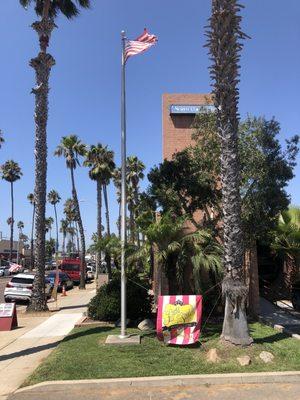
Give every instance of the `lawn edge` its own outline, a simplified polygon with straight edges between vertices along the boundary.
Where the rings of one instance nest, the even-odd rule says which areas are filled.
[[[47,390],[54,386],[56,391],[65,390],[64,386],[68,385],[72,386],[77,385],[95,385],[104,386],[107,388],[134,387],[165,386],[210,385],[233,384],[278,383],[283,382],[285,383],[300,382],[300,371],[282,371],[278,372],[241,373],[219,374],[185,375],[147,377],[127,378],[93,379],[77,380],[49,381],[42,382],[37,384],[18,389],[14,394],[32,391],[33,392],[39,392],[39,389]]]

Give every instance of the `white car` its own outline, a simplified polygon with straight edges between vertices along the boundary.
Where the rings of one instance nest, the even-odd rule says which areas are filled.
[[[21,273],[14,276],[6,285],[4,292],[4,296],[5,302],[18,301],[22,300],[23,301],[28,301],[31,299],[32,293],[33,284],[35,276],[34,274],[27,274]],[[50,284],[48,279],[46,279],[46,286],[45,290],[48,298],[51,294],[52,285]]]
[[[94,270],[92,266],[87,266],[86,268],[86,272],[87,280],[93,280],[95,276],[94,274]]]
[[[7,284],[4,293],[4,298],[6,302],[14,301],[19,300],[23,300],[27,301],[30,300],[32,294],[32,290],[34,278],[34,274],[16,274]]]

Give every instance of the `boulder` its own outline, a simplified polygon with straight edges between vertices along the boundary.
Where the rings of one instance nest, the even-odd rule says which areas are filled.
[[[221,361],[221,359],[218,354],[216,348],[213,348],[209,350],[206,356],[207,361],[213,363],[217,363]]]
[[[271,353],[266,351],[262,351],[259,355],[260,359],[266,363],[269,363],[273,361],[274,357],[275,356]]]
[[[147,319],[143,320],[143,321],[139,323],[138,328],[139,329],[142,331],[150,331],[155,329],[155,326],[152,320],[150,319]]]
[[[241,366],[246,366],[251,364],[251,358],[247,355],[243,355],[245,356],[237,357],[237,360]]]

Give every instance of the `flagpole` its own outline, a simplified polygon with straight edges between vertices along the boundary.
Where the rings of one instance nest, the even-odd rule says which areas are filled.
[[[126,231],[126,108],[125,75],[125,31],[121,31],[122,49],[122,61],[121,84],[121,333],[119,337],[124,340],[127,336],[126,331],[126,285],[125,262]]]

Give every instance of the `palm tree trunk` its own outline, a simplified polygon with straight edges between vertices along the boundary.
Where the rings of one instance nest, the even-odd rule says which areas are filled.
[[[245,307],[247,296],[247,288],[244,282],[243,271],[243,264],[244,252],[241,219],[240,180],[240,169],[238,155],[238,97],[239,67],[240,53],[242,46],[239,40],[245,37],[240,28],[241,18],[238,14],[241,9],[236,0],[212,0],[212,14],[210,20],[209,43],[210,53],[213,64],[210,69],[213,82],[213,93],[216,110],[218,134],[221,140],[221,170],[222,192],[223,232],[225,277],[223,283],[222,288],[225,299],[225,311],[222,334],[223,339],[237,345],[250,345],[253,340],[249,335]]]
[[[134,217],[134,212],[133,208],[134,208],[132,200],[130,203],[129,212],[130,236],[130,241],[133,245],[135,241],[135,234]]]
[[[54,58],[46,52],[51,33],[55,26],[54,22],[48,18],[48,13],[50,1],[48,0],[44,3],[44,14],[42,20],[32,24],[33,29],[38,33],[40,42],[40,52],[36,58],[31,59],[30,66],[35,69],[36,77],[36,87],[31,91],[35,96],[35,180],[34,198],[36,210],[35,215],[35,259],[36,275],[33,286],[33,292],[30,305],[28,306],[28,310],[33,311],[43,311],[48,309],[46,302],[45,289],[45,222],[46,200],[47,164],[47,130],[48,108],[49,77],[51,69],[55,64]]]
[[[121,202],[118,202],[119,205],[118,210],[119,208],[118,217],[118,237],[120,241],[121,239]]]
[[[78,223],[75,221],[74,225],[75,229],[76,238],[77,246],[77,251],[79,255],[80,252],[79,236],[78,231],[79,233]]]
[[[139,229],[138,229],[136,221],[138,217],[138,213],[137,209],[138,203],[138,187],[136,184],[134,187],[135,206],[134,210],[135,218],[135,223],[136,239],[138,248],[140,248],[140,244]]]
[[[98,178],[97,183],[97,231],[98,241],[102,239],[102,187],[101,182]],[[98,280],[101,264],[101,251],[97,251],[96,268],[96,288],[98,285]]]
[[[34,269],[33,268],[33,263],[34,265],[33,259],[33,255],[34,237],[34,228],[35,210],[35,204],[33,204],[32,222],[31,231],[31,245],[30,262],[30,270]]]
[[[81,267],[80,265],[81,272],[79,289],[85,289],[85,270],[86,272],[85,263],[85,241],[84,230],[82,221],[81,216],[77,193],[75,185],[74,172],[73,168],[71,167],[70,169],[71,173],[72,191],[72,195],[74,202],[75,210],[77,217],[77,221],[79,229],[81,242]]]
[[[63,238],[62,249],[62,253],[64,257],[65,255],[65,243],[66,235],[64,231],[63,234]]]
[[[57,213],[56,204],[54,204],[55,217],[56,229],[56,244],[55,249],[56,247],[56,254],[58,251],[59,247],[58,232],[58,224]]]
[[[286,289],[286,293],[288,294],[290,299],[292,293],[293,285],[296,281],[299,271],[299,267],[298,267],[296,258],[293,257],[287,254],[285,257],[284,261],[283,272],[283,280],[284,288]]]
[[[13,241],[14,223],[14,201],[13,186],[13,182],[11,182],[11,217],[10,234],[10,261],[12,261],[13,245]]]
[[[110,226],[109,211],[108,204],[107,185],[105,184],[103,184],[103,188],[105,207],[106,223],[107,235],[110,239]],[[111,277],[111,272],[112,274],[111,267],[111,258],[110,254],[106,254],[105,258],[107,266],[107,270],[109,277],[110,279]]]

